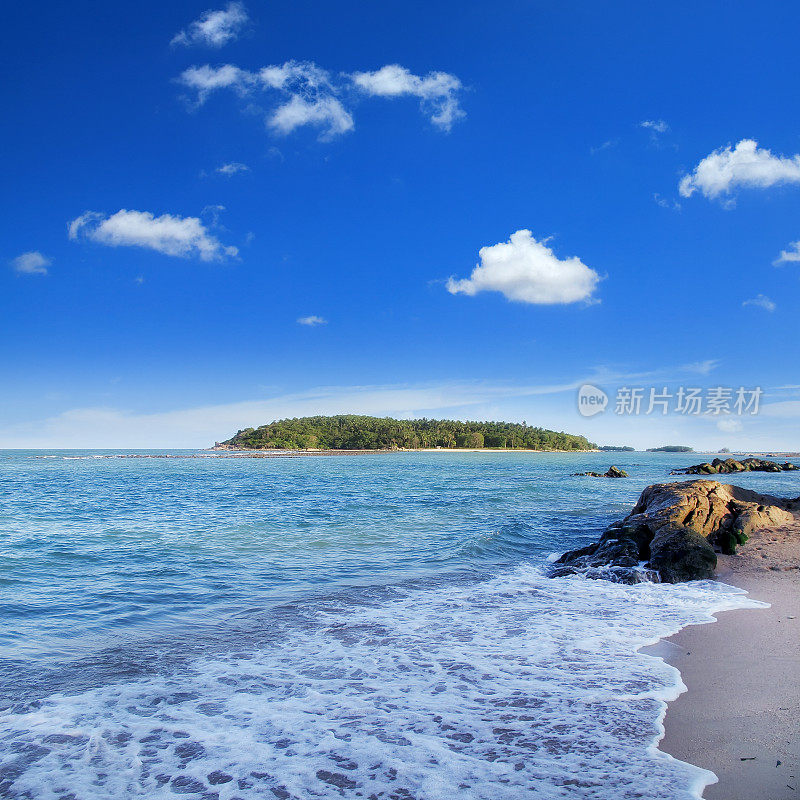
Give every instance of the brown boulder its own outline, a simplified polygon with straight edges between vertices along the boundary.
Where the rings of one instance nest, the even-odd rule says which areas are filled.
[[[630,514],[622,520],[611,525],[598,542],[580,550],[566,553],[554,564],[555,574],[610,568],[616,580],[636,581],[640,579],[642,567],[657,571],[664,582],[675,582],[712,577],[716,566],[716,551],[729,554],[735,553],[736,546],[744,544],[753,530],[781,525],[793,521],[793,510],[800,509],[800,499],[793,501],[758,494],[749,490],[708,480],[694,480],[680,483],[656,484],[646,488]]]

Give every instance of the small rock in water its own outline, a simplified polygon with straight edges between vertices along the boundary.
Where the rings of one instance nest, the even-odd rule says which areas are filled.
[[[589,471],[580,473],[574,473],[573,476],[620,478],[628,478],[628,473],[612,465],[605,473],[601,473],[593,471]]]

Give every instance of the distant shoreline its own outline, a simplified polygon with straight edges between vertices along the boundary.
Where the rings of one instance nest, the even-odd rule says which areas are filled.
[[[169,459],[214,458],[293,458],[393,454],[436,453],[541,454],[602,454],[608,457],[609,462],[643,454],[649,452],[644,450],[619,452],[595,449],[577,450],[505,448],[445,448],[329,450],[314,449],[300,450],[276,449],[238,449],[226,447],[204,448],[169,448],[176,450],[188,450],[194,452],[184,453],[115,453],[92,458],[128,458]],[[709,456],[752,456],[762,458],[800,458],[800,452],[790,451],[783,452],[775,450],[758,452],[750,451],[736,451],[732,454],[712,451],[697,451],[692,455]],[[133,450],[133,448],[23,448],[29,451],[51,453],[55,450],[106,452],[110,450]],[[55,457],[49,455],[37,455],[33,458],[44,458]],[[663,456],[688,455],[684,454],[662,453]],[[16,452],[20,448],[10,448],[8,452]]]

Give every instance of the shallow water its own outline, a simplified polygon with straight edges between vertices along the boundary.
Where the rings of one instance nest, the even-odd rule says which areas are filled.
[[[540,569],[550,553],[587,543],[611,520],[627,512],[643,487],[698,457],[654,454],[407,454],[295,459],[109,459],[94,453],[5,453],[0,453],[0,709],[0,796],[33,798],[240,797],[512,798],[532,789],[537,797],[691,797],[711,776],[653,750],[664,701],[681,686],[675,670],[635,649],[721,609],[748,604],[740,593],[714,584],[623,586],[580,578],[546,579]],[[795,497],[800,491],[797,474],[729,476],[736,484]],[[613,464],[632,473],[625,482],[571,477],[571,473]]]

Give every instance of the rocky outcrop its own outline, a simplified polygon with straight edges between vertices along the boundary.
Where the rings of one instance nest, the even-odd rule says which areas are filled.
[[[786,462],[782,464],[769,460],[750,457],[740,461],[733,458],[722,459],[716,458],[711,462],[702,463],[685,468],[674,470],[670,473],[674,475],[689,474],[706,475],[717,474],[730,474],[744,472],[772,472],[793,471],[798,469],[797,465],[790,462]]]
[[[610,525],[597,542],[584,548],[565,553],[553,565],[550,575],[557,576],[580,572],[592,577],[602,577],[629,583],[655,577],[669,583],[713,577],[718,553],[734,554],[737,546],[744,544],[752,530],[785,524],[794,520],[793,511],[800,511],[800,500],[785,500],[708,480],[693,480],[679,483],[655,484],[645,489],[635,507],[627,517]]]
[[[612,465],[606,473],[602,473],[590,471],[579,473],[574,473],[573,476],[603,477],[612,478],[628,478],[628,473]]]

